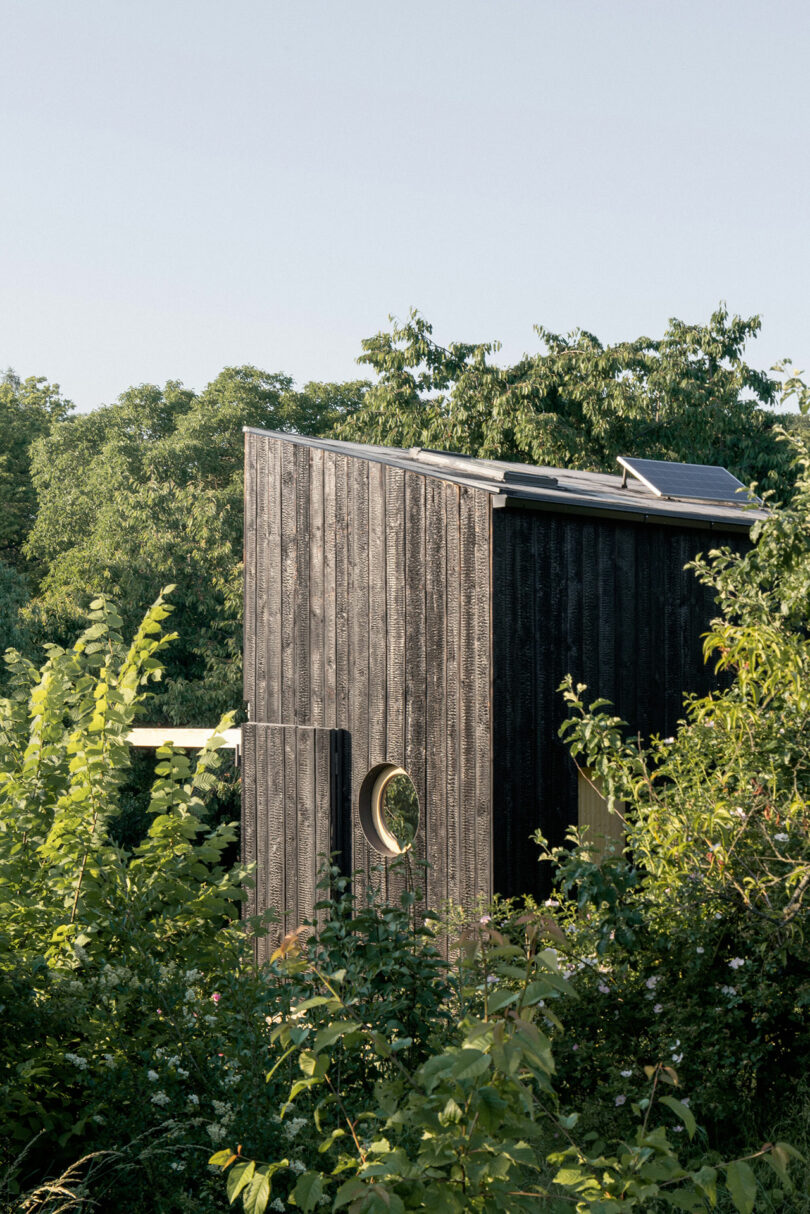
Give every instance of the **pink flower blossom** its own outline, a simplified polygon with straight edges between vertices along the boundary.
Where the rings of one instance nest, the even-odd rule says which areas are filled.
[[[211,997],[212,1000],[215,1004],[219,1002],[221,998],[220,992],[214,992]]]

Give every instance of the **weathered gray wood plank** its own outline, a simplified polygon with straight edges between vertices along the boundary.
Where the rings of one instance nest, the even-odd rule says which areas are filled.
[[[330,453],[324,453],[323,480],[323,500],[324,610],[324,725],[334,728],[337,723],[337,695],[336,582],[336,547],[337,546],[335,456]]]
[[[446,638],[445,668],[446,674],[446,708],[445,731],[447,862],[447,879],[448,897],[455,902],[461,902],[463,886],[461,854],[461,816],[459,762],[460,758],[459,709],[460,684],[459,667],[460,591],[459,568],[459,491],[457,485],[445,484],[446,562],[445,632]]]
[[[325,633],[324,534],[324,453],[314,448],[310,453],[310,495],[309,510],[310,524],[308,597],[309,603],[310,702],[308,723],[320,727],[325,726]]]
[[[370,464],[368,474],[368,571],[369,591],[368,596],[369,676],[369,765],[386,761],[387,626],[386,593],[386,516],[385,467],[380,464]]]
[[[257,614],[256,610],[257,592],[257,582],[260,572],[257,557],[256,531],[257,527],[257,492],[265,490],[257,470],[257,448],[260,442],[255,435],[245,434],[244,550],[244,607],[243,640],[243,698],[255,707],[256,701],[255,679],[256,669]]]
[[[295,447],[296,460],[295,476],[296,550],[294,598],[295,690],[295,725],[312,725],[312,711],[311,690],[312,668],[310,617],[312,602],[310,594],[310,554],[312,539],[310,504],[311,451],[306,446]]]
[[[296,516],[295,449],[291,444],[281,444],[281,607],[280,624],[281,646],[281,692],[280,697],[281,723],[292,724],[296,719],[296,664],[295,655],[296,621],[297,527]]]
[[[262,547],[266,582],[267,606],[263,621],[260,643],[266,655],[267,669],[267,686],[264,704],[254,714],[254,719],[279,723],[282,719],[282,545],[281,531],[282,507],[282,443],[278,440],[267,440],[266,449],[268,482],[266,493],[261,496],[261,512],[263,516]]]
[[[427,839],[428,881],[428,900],[431,907],[443,906],[449,896],[447,869],[447,786],[445,725],[446,681],[447,542],[445,528],[445,491],[443,483],[431,477],[426,484],[426,558],[425,573],[426,595],[426,797],[421,809],[422,816],[421,827]]]

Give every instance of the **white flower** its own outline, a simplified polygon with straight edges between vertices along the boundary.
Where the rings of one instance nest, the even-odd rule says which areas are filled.
[[[188,1094],[187,1101],[188,1103],[194,1106],[199,1105],[199,1097],[195,1094]]]
[[[671,1126],[672,1132],[677,1133],[683,1133],[683,1126],[679,1125],[676,1125],[672,1127]]]
[[[206,1129],[209,1136],[213,1142],[220,1142],[227,1136],[227,1131],[224,1126],[217,1124],[207,1125]]]
[[[601,993],[606,994],[610,994],[610,989],[608,985],[601,981],[598,985],[598,989]]]
[[[158,1072],[152,1069],[147,1072],[147,1079],[151,1082],[156,1082],[159,1077]]]
[[[185,1163],[181,1161],[173,1161],[170,1165],[171,1169],[177,1172],[181,1172],[185,1171]]]
[[[302,1161],[298,1160],[294,1160],[290,1165],[291,1170],[295,1173],[298,1174],[302,1173],[306,1171],[306,1164]]]
[[[656,1014],[660,1014],[663,1010],[663,1005],[659,1003],[656,1003],[653,1008],[653,1012]]]
[[[196,993],[190,986],[186,991],[184,997],[185,1001],[190,1002],[196,999]]]
[[[688,1108],[690,1107],[690,1100],[688,1097],[684,1097],[681,1101],[681,1104]]]
[[[673,738],[675,737],[668,737],[663,739],[663,743],[667,745],[675,744],[674,743],[675,739]]]
[[[620,1107],[626,1103],[626,1096],[622,1094],[615,1097],[614,1103],[616,1107]]]
[[[110,1054],[104,1054],[103,1059],[106,1066],[111,1069],[114,1069],[116,1064],[114,1056]]]
[[[152,1097],[150,1102],[158,1106],[166,1106],[169,1102],[169,1098],[164,1091],[157,1091]]]
[[[654,990],[655,988],[661,980],[661,975],[653,975],[647,979],[645,983],[646,987],[650,990]]]
[[[673,1063],[678,1064],[682,1061],[683,1057],[683,1053],[673,1053],[671,1056]]]
[[[696,949],[697,954],[701,955],[705,953],[704,947],[700,946],[699,945]]]
[[[735,958],[728,962],[730,968],[734,970],[738,969],[745,964],[745,960],[736,956]]]
[[[215,1112],[220,1118],[229,1117],[232,1115],[232,1110],[230,1105],[221,1101],[213,1100],[212,1105]]]
[[[176,1073],[179,1078],[184,1079],[188,1078],[189,1072],[181,1067],[176,1067]]]
[[[789,836],[787,833],[781,832],[774,835],[774,840],[780,842],[785,842],[789,840]]]
[[[728,996],[736,995],[737,991],[735,987],[728,985],[721,985],[719,989],[724,994]]]
[[[197,980],[201,977],[201,971],[193,967],[192,969],[186,970],[184,975],[185,979],[189,984]]]
[[[307,1123],[306,1118],[293,1118],[285,1125],[284,1132],[286,1136],[292,1138],[296,1136]]]
[[[620,1075],[624,1078],[630,1078],[634,1072],[632,1070],[621,1070]]]
[[[87,1059],[73,1053],[64,1053],[65,1060],[70,1062],[79,1069],[82,1070],[87,1069],[88,1064]]]
[[[491,915],[485,913],[479,920],[480,925],[485,926],[491,922]]]
[[[269,1209],[283,1212],[286,1208],[284,1203],[281,1198],[276,1198],[269,1207]]]

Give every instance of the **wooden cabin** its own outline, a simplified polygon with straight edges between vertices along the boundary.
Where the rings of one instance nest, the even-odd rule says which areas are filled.
[[[699,552],[722,545],[743,548],[756,513],[729,501],[702,501],[693,494],[661,496],[635,477],[540,468],[416,449],[399,450],[247,429],[246,436],[244,688],[249,720],[243,728],[243,853],[258,864],[252,911],[274,906],[294,925],[312,914],[319,857],[339,850],[343,868],[395,898],[405,877],[391,861],[410,842],[409,857],[426,863],[426,897],[433,907],[449,899],[469,906],[493,893],[545,895],[547,876],[529,836],[539,827],[553,843],[562,842],[568,825],[594,818],[593,790],[584,785],[557,733],[566,711],[558,686],[568,671],[596,697],[608,697],[635,734],[674,733],[685,691],[706,692],[714,680],[702,662],[702,635],[714,613],[711,595],[684,566]],[[412,841],[396,831],[409,818]]]

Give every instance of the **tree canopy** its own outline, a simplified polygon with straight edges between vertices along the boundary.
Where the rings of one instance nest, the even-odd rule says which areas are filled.
[[[172,653],[159,713],[174,722],[212,720],[241,701],[241,594],[243,467],[243,426],[315,434],[325,431],[357,408],[366,386],[361,382],[336,385],[313,383],[296,392],[289,377],[246,366],[227,368],[198,395],[172,380],[162,388],[148,384],[128,389],[115,404],[64,420],[34,446],[31,470],[40,508],[25,551],[45,569],[39,602],[42,629],[55,640],[72,632],[90,597],[100,592],[115,596],[123,605],[126,626],[131,627],[166,582],[178,583],[175,603],[185,642]]]
[[[34,440],[48,433],[53,423],[66,417],[73,405],[61,397],[58,384],[50,384],[42,377],[32,377],[22,380],[10,370],[0,377],[0,560],[17,567],[22,563],[21,549],[36,514],[36,497],[30,474],[30,448]]]
[[[755,479],[784,490],[789,474],[789,458],[775,440],[776,416],[767,411],[777,398],[779,382],[744,361],[745,344],[759,332],[760,319],[733,317],[721,306],[704,326],[671,320],[662,339],[643,337],[607,346],[584,329],[562,336],[542,327],[535,328],[545,350],[503,368],[492,361],[498,343],[438,345],[429,322],[413,311],[407,321],[364,341],[359,362],[374,369],[378,378],[359,408],[337,426],[340,436],[395,446],[421,446],[453,450],[477,456],[593,470],[616,471],[617,454],[699,463],[722,464],[745,482]]]

